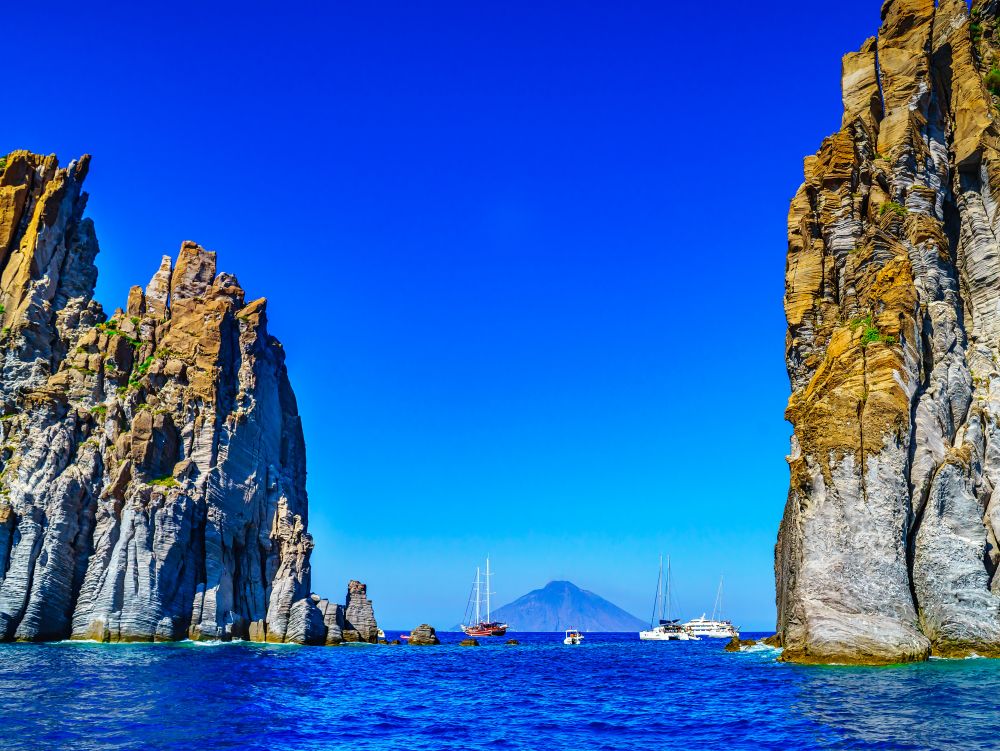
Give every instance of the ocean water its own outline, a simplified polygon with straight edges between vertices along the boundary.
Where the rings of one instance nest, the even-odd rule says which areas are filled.
[[[459,648],[459,634],[445,634],[442,647],[360,646],[333,648],[246,645],[109,645],[70,643],[0,646],[0,746],[4,751],[190,749],[328,750],[518,749],[588,751],[631,749],[1000,749],[1000,660],[973,659],[884,668],[810,667],[781,664],[771,648],[728,655],[721,640],[681,643],[643,643],[633,634],[589,634],[581,647],[563,646],[561,634],[514,634],[521,646],[506,646],[497,638],[478,648]]]

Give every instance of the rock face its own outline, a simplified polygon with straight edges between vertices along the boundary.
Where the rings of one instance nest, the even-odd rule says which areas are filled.
[[[412,630],[408,642],[409,645],[423,646],[434,645],[439,645],[440,641],[436,634],[436,630],[431,626],[427,624],[422,624]]]
[[[0,402],[0,640],[36,641],[68,638],[125,641],[232,639],[319,644],[341,641],[346,611],[310,594],[305,449],[295,398],[286,375],[282,345],[267,332],[266,300],[247,302],[235,276],[217,272],[215,254],[185,241],[175,263],[165,256],[147,288],[132,287],[125,308],[108,318],[93,297],[98,246],[92,222],[83,217],[87,196],[81,189],[90,162],[87,156],[60,169],[55,158],[16,151],[0,161]],[[375,625],[369,602],[365,627]]]
[[[343,639],[349,642],[361,642],[376,643],[378,639],[378,628],[375,618],[371,601],[367,597],[365,584],[352,580],[348,585],[347,602],[344,616]]]
[[[971,11],[960,0],[891,0],[883,5],[880,33],[843,59],[843,118],[841,130],[805,161],[805,180],[791,204],[786,282],[787,364],[792,390],[786,415],[794,427],[790,457],[790,489],[776,549],[778,628],[786,659],[807,662],[883,663],[923,659],[930,655],[1000,655],[1000,547],[1000,224],[1000,2],[976,2]]]

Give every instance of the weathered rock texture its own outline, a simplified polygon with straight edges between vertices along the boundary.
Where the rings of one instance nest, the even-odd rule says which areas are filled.
[[[412,630],[408,642],[410,646],[422,646],[439,645],[440,641],[436,634],[435,628],[427,624],[422,624]]]
[[[0,162],[0,517],[0,640],[36,641],[68,638],[125,641],[232,639],[319,644],[341,641],[345,609],[310,594],[305,449],[296,403],[285,371],[282,347],[267,331],[265,299],[247,302],[234,276],[216,272],[216,255],[186,241],[175,263],[165,256],[147,288],[132,287],[126,308],[108,319],[93,298],[98,245],[91,220],[83,218],[87,195],[80,189],[88,169],[88,156],[59,169],[56,158],[15,151]],[[370,640],[374,619],[369,602],[360,638]]]
[[[786,282],[787,363],[792,389],[786,417],[793,423],[790,490],[776,550],[778,625],[786,660],[883,663],[946,655],[1000,655],[1000,548],[1000,280],[1000,98],[1000,31],[998,2],[977,2],[971,12],[961,0],[890,0],[883,5],[880,34],[843,59],[843,127],[805,162],[805,181],[791,204]]]
[[[375,618],[372,603],[367,597],[366,585],[358,581],[352,580],[348,587],[347,600],[342,627],[342,637],[344,641],[376,643],[378,637],[378,627]]]

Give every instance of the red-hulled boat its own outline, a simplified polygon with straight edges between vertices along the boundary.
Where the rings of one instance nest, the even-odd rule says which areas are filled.
[[[475,626],[466,626],[462,628],[466,635],[473,637],[502,636],[506,634],[507,628],[507,624],[496,622],[482,622]]]
[[[491,619],[491,594],[489,580],[491,575],[488,556],[486,560],[485,587],[485,594],[482,590],[482,580],[480,570],[477,566],[476,575],[466,612],[466,619],[475,612],[470,625],[463,625],[462,629],[465,634],[471,637],[481,637],[502,636],[506,634],[508,628],[508,624],[495,621]],[[485,620],[481,616],[481,607],[484,593],[486,614]]]

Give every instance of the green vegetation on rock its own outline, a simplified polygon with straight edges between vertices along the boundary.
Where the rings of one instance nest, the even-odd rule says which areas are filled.
[[[900,217],[906,217],[908,213],[908,209],[900,203],[893,201],[887,201],[880,206],[879,215],[882,216],[891,211]]]
[[[862,347],[866,347],[870,344],[878,343],[891,345],[896,343],[895,337],[883,334],[874,322],[873,316],[869,315],[852,320],[850,324],[852,330],[856,330],[860,327],[863,327],[862,337],[861,341]]]
[[[168,474],[161,477],[150,480],[149,484],[155,486],[168,488],[179,487],[179,483],[177,481],[172,475]]]

